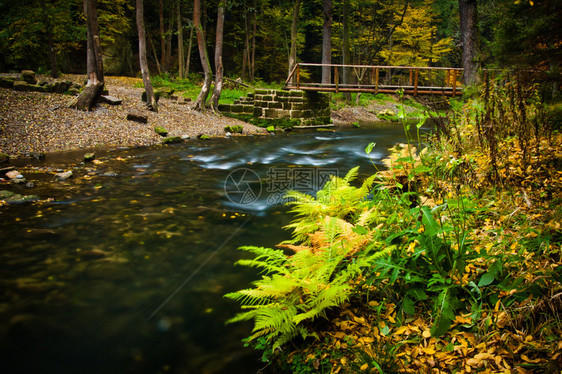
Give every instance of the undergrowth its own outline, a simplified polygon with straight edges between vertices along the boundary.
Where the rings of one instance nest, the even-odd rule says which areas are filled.
[[[550,126],[534,87],[524,86],[512,80],[499,79],[482,88],[482,97],[458,105],[448,121],[443,120],[429,139],[414,138],[394,148],[385,163],[387,167],[358,185],[352,184],[358,169],[351,170],[345,178],[332,178],[314,197],[294,192],[289,194],[295,219],[287,228],[292,230],[294,239],[280,244],[280,249],[242,247],[255,258],[238,262],[242,265],[257,267],[264,271],[253,287],[225,295],[241,303],[244,311],[229,321],[253,320],[254,328],[246,343],[263,352],[263,359],[287,372],[376,373],[442,372],[447,373],[490,372],[521,373],[558,373],[562,364],[562,320],[562,274],[560,241],[562,136]]]

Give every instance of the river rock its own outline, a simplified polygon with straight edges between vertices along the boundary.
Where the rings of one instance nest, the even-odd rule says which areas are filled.
[[[84,161],[86,162],[90,162],[94,161],[95,157],[95,153],[86,153],[84,156]]]
[[[63,172],[55,174],[55,176],[57,180],[62,181],[66,180],[72,177],[73,175],[72,171],[65,171],[67,172]]]
[[[188,140],[190,139],[190,135],[185,134],[181,136],[181,139],[184,140]]]
[[[11,191],[5,190],[1,190],[0,193],[0,199],[6,199],[10,198],[15,195],[15,193]]]
[[[5,173],[6,177],[12,180],[19,179],[24,179],[23,175],[21,175],[17,170],[13,170]]]
[[[10,159],[9,155],[8,155],[4,153],[0,153],[0,163],[5,163],[9,161]]]
[[[80,251],[80,256],[84,259],[88,260],[104,258],[108,255],[108,253],[98,249],[91,249],[93,250],[89,250],[81,252]]]
[[[184,140],[182,138],[178,136],[173,136],[175,137],[168,137],[163,140],[163,144],[173,144],[180,143]]]
[[[39,152],[32,152],[28,155],[32,158],[38,160],[44,160],[46,156],[45,157],[45,153]]]

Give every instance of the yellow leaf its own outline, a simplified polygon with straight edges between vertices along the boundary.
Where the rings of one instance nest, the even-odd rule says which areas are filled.
[[[364,364],[359,368],[361,369],[359,370],[364,371],[368,369],[368,364],[366,363]]]
[[[397,330],[393,333],[397,335],[401,335],[403,334],[407,331],[409,331],[409,330],[408,326],[401,326],[401,327],[397,329]]]
[[[427,354],[427,355],[431,355],[435,354],[436,351],[435,350],[433,346],[429,346],[429,347],[422,348],[423,352]]]
[[[521,357],[523,361],[530,363],[540,363],[541,361],[541,359],[531,359],[527,356],[523,354],[522,353]]]
[[[426,338],[426,339],[431,337],[431,334],[429,330],[424,330],[422,334],[423,337]]]

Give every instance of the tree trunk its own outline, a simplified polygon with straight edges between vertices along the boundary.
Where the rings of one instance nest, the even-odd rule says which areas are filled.
[[[80,94],[77,98],[71,101],[70,107],[82,110],[90,110],[94,105],[98,97],[103,90],[104,83],[104,79],[102,55],[97,14],[97,0],[84,0],[84,8],[87,24],[87,66],[88,80],[86,88]]]
[[[349,0],[343,0],[343,38],[342,49],[343,65],[350,65],[350,51],[349,12]],[[349,68],[343,67],[343,75],[342,77],[344,85],[350,83],[349,75],[350,73]],[[351,93],[345,91],[344,96],[348,104],[351,100]]]
[[[161,64],[160,62],[161,68],[165,71],[167,71],[166,66],[167,65],[165,60],[166,58],[166,41],[164,27],[164,19],[163,0],[159,0],[158,2],[159,12],[159,29],[161,49],[161,60],[160,58]]]
[[[181,18],[181,9],[180,5],[181,1],[177,0],[177,18],[178,40],[178,77],[183,80],[184,76],[184,49],[183,30]]]
[[[185,67],[185,71],[184,76],[185,78],[189,78],[190,68],[191,58],[193,39],[193,27],[191,27],[190,30],[188,46],[187,57]]]
[[[145,29],[144,21],[143,0],[136,0],[136,17],[138,34],[139,44],[139,55],[141,71],[146,94],[146,104],[149,110],[158,111],[157,104],[154,93],[150,78],[147,59]]]
[[[216,32],[215,51],[215,80],[213,93],[211,99],[211,108],[214,112],[218,111],[218,105],[222,90],[223,80],[223,75],[224,71],[222,57],[223,59],[223,44],[224,26],[225,12],[226,0],[221,0],[218,5],[217,22]]]
[[[294,67],[297,62],[297,32],[298,18],[301,0],[295,0],[293,11],[292,19],[291,32],[291,41],[289,58],[288,65],[288,69],[290,75]],[[293,79],[291,79],[290,83],[293,84]]]
[[[205,37],[201,23],[201,7],[200,0],[194,0],[194,5],[193,22],[196,30],[197,40],[201,63],[204,71],[204,80],[203,85],[194,105],[193,109],[196,110],[201,111],[205,110],[206,101],[209,93],[212,79],[212,71],[208,56],[207,50],[205,42]]]
[[[149,33],[148,38],[148,40],[153,51],[154,57],[156,62],[158,73],[158,74],[162,74],[162,71],[161,66],[159,62],[157,51],[154,45],[154,43]]]
[[[331,38],[332,16],[332,0],[324,0],[323,11],[323,33],[322,56],[322,64],[331,64]],[[331,83],[331,66],[322,66],[322,83]]]
[[[479,45],[479,36],[477,14],[477,0],[459,0],[460,26],[462,49],[462,63],[464,71],[464,85],[470,85],[478,83],[479,79],[478,74],[478,61],[480,56]]]
[[[166,65],[165,70],[168,71],[171,69],[172,65],[172,35],[171,35],[175,18],[175,7],[172,6],[171,14],[166,32]]]
[[[252,47],[250,59],[250,67],[249,71],[250,75],[250,80],[253,81],[255,80],[255,57],[256,51],[257,17],[257,0],[254,0],[253,19],[253,24],[252,43]]]

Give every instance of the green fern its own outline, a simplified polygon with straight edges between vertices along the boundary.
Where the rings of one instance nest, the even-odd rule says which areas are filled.
[[[368,227],[377,220],[376,207],[366,200],[374,180],[374,176],[364,181],[360,188],[350,184],[357,176],[358,168],[353,168],[343,179],[333,176],[314,197],[296,192],[291,192],[286,195],[292,199],[292,211],[298,216],[287,228],[293,229],[293,239],[281,244],[296,251],[291,256],[282,250],[248,246],[240,249],[255,255],[253,259],[239,260],[236,264],[263,269],[262,278],[252,283],[252,288],[230,293],[224,296],[240,303],[244,310],[227,323],[254,320],[254,328],[248,341],[264,338],[275,349],[297,337],[315,336],[312,322],[318,318],[325,318],[329,309],[340,306],[347,301],[354,291],[354,281],[378,259],[389,254],[394,248],[385,246],[376,240],[375,230]]]

